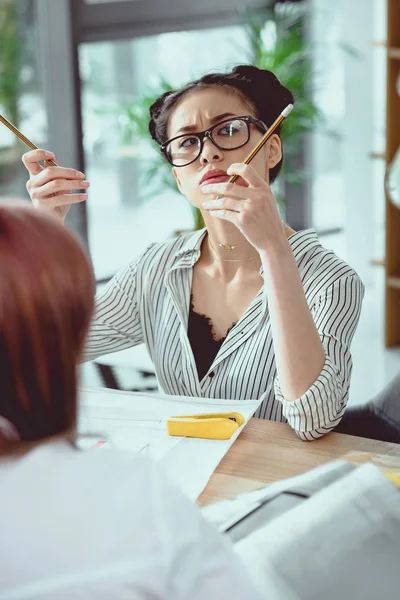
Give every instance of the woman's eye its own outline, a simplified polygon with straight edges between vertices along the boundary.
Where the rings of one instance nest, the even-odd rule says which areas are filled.
[[[190,147],[197,144],[197,138],[195,137],[189,137],[181,140],[180,143],[179,147],[182,148]]]
[[[237,123],[230,123],[225,125],[218,130],[218,135],[227,136],[225,135],[231,136],[238,132],[240,128],[239,124]]]

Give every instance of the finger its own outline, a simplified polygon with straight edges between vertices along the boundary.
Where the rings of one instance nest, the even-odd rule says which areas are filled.
[[[32,199],[32,204],[36,207],[47,210],[63,206],[67,206],[73,204],[79,203],[84,201],[88,198],[88,194],[71,194],[69,195],[55,195],[54,197],[50,197],[44,200],[38,200]]]
[[[52,167],[52,166],[41,170],[41,172],[37,174],[32,177],[32,183],[33,187],[40,187],[53,180],[61,179],[68,180],[82,180],[85,178],[85,174],[77,170],[71,168],[57,167]]]
[[[222,209],[224,210],[215,210],[209,211],[210,216],[223,220],[229,221],[237,226],[237,221],[238,213],[237,213],[233,211]]]
[[[256,171],[252,166],[241,163],[233,163],[227,170],[228,175],[238,175],[242,177],[250,186],[255,187],[259,187],[266,184],[266,182]]]
[[[38,149],[25,153],[22,157],[22,161],[24,165],[28,171],[31,175],[35,175],[39,173],[44,169],[38,162],[50,159],[55,161],[54,153],[42,149]]]
[[[201,187],[201,191],[205,194],[214,194],[217,196],[229,197],[244,200],[253,198],[255,192],[251,188],[229,183],[221,183],[217,184],[212,184]]]
[[[234,199],[228,198],[219,198],[219,199],[203,202],[202,205],[203,208],[209,211],[222,209],[223,210],[228,210],[233,211],[239,213],[243,207],[243,202]]]
[[[36,200],[44,199],[56,195],[63,195],[72,191],[78,190],[82,190],[87,189],[90,185],[90,183],[86,181],[81,181],[73,180],[75,181],[60,179],[55,179],[42,186],[32,191],[32,198]]]

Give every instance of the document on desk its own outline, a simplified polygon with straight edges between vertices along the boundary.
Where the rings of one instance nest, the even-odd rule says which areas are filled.
[[[124,392],[101,388],[97,389],[81,388],[78,427],[81,448],[91,448],[101,441],[106,441],[95,451],[103,451],[110,447],[122,448],[128,451],[146,453],[158,462],[169,478],[192,500],[196,500],[207,484],[209,479],[221,460],[259,406],[261,400],[248,400],[240,401]],[[172,437],[167,434],[166,420],[173,415],[179,415],[229,412],[239,412],[245,417],[245,423],[229,440],[208,440],[204,439]]]

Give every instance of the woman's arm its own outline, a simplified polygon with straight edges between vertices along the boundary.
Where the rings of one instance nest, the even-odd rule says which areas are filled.
[[[280,280],[280,286],[276,287],[280,276],[269,273],[267,277],[272,299],[269,303],[271,323],[276,357],[277,373],[275,384],[275,396],[283,405],[283,413],[291,426],[303,440],[312,440],[322,436],[334,428],[339,422],[344,412],[348,398],[352,366],[350,347],[359,319],[364,291],[363,284],[356,274],[348,274],[338,278],[330,285],[322,290],[309,309],[302,289],[290,300],[290,291],[294,292],[296,285],[289,277],[285,284]],[[321,345],[323,350],[322,361],[319,355]],[[301,284],[300,276],[297,270],[297,277]],[[303,298],[306,306],[304,310]]]
[[[260,253],[261,258],[264,269],[264,285],[268,303],[276,364],[282,393],[287,400],[294,400],[303,395],[317,378],[321,372],[325,362],[325,351],[318,331],[308,306],[298,268],[290,245],[286,237],[282,237],[281,241],[277,241],[266,251]]]
[[[138,265],[142,263],[153,244],[145,250],[141,256],[122,271],[114,276],[102,293],[97,296],[95,313],[87,337],[84,350],[83,361],[92,360],[100,356],[132,347],[143,342],[143,335],[139,315],[139,298],[137,280],[137,273]]]
[[[248,187],[225,183],[209,185],[202,188],[202,192],[218,195],[218,199],[202,203],[210,215],[234,223],[246,238],[260,254],[264,269],[264,285],[268,302],[278,377],[275,388],[276,396],[283,404],[283,414],[302,439],[315,439],[333,428],[339,421],[344,411],[347,400],[351,371],[350,344],[359,318],[364,287],[356,274],[337,276],[335,283],[321,291],[319,300],[312,307],[308,306],[299,271],[272,193],[268,184],[250,165],[232,164],[227,173],[241,176]]]

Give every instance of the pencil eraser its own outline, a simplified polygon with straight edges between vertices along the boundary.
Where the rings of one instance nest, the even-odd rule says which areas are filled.
[[[293,108],[294,107],[293,104],[289,104],[282,112],[282,116],[286,118],[289,115]]]

